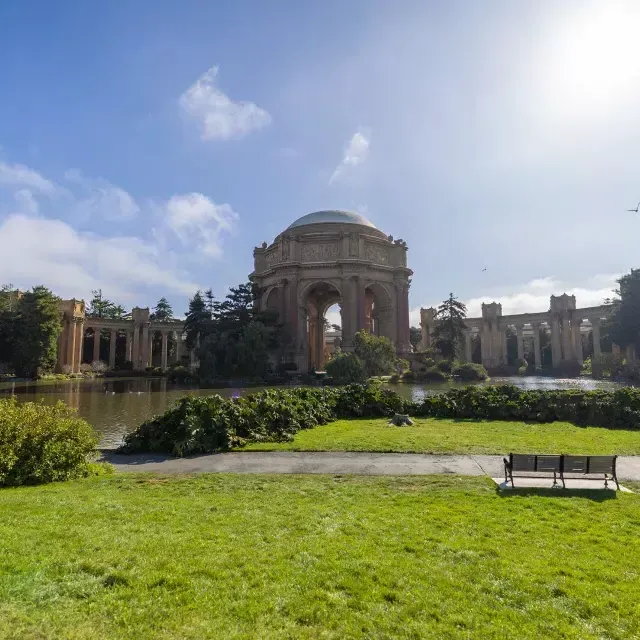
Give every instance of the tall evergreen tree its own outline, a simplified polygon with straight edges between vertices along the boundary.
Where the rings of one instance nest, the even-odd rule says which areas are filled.
[[[157,302],[153,312],[151,315],[151,320],[163,321],[167,321],[173,319],[173,310],[171,305],[165,297],[161,297],[159,301]]]
[[[189,308],[185,318],[184,329],[186,340],[186,345],[188,349],[194,349],[198,343],[198,336],[204,337],[208,332],[211,319],[211,314],[207,311],[204,299],[200,291],[198,291],[189,302]]]
[[[33,377],[37,375],[39,369],[50,370],[55,366],[57,353],[57,341],[62,328],[59,300],[50,290],[43,286],[37,286],[26,292],[19,298],[14,328],[14,344],[12,356],[12,362],[15,373],[20,376]]]
[[[637,352],[640,351],[640,269],[632,269],[630,273],[623,276],[617,280],[618,287],[615,291],[616,296],[612,301],[612,314],[605,326],[605,332],[609,338],[623,349],[630,345],[634,345]]]
[[[450,295],[438,308],[435,315],[436,323],[433,331],[434,345],[446,359],[453,361],[461,351],[464,340],[464,335],[466,312],[466,306],[451,293]]]

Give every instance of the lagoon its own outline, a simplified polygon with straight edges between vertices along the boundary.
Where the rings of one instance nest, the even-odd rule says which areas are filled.
[[[10,382],[0,383],[0,399],[14,394],[21,401],[42,401],[50,405],[60,400],[72,407],[96,429],[101,439],[100,445],[104,448],[116,447],[122,440],[123,436],[154,415],[160,414],[186,394],[209,395],[216,393],[226,397],[258,392],[269,387],[205,388],[173,384],[161,378],[102,379],[34,382]],[[574,388],[586,390],[602,389],[611,390],[624,385],[619,382],[581,378],[569,379],[539,376],[493,378],[485,384],[513,384],[524,389],[569,389]],[[404,397],[419,400],[427,395],[448,390],[462,383],[444,383],[387,385]]]

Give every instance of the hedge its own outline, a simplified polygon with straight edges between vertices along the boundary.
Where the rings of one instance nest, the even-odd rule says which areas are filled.
[[[460,388],[429,396],[420,402],[407,401],[394,392],[372,383],[334,388],[299,388],[284,390],[269,390],[239,398],[225,399],[218,395],[203,397],[186,396],[165,413],[144,423],[135,431],[127,436],[120,450],[125,453],[142,452],[160,452],[180,456],[229,450],[254,441],[284,441],[292,439],[296,432],[342,418],[391,416],[397,412],[422,417],[536,421],[540,422],[567,421],[580,425],[640,429],[640,389],[624,388],[614,391],[582,391],[576,390],[534,391],[522,390],[510,385]]]
[[[92,471],[90,456],[96,452],[97,436],[93,428],[62,401],[52,406],[34,402],[18,403],[15,398],[0,399],[0,485],[11,485],[34,484],[63,480],[86,475]]]

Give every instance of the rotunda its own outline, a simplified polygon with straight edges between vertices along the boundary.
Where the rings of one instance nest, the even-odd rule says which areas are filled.
[[[254,249],[254,270],[250,277],[261,292],[259,303],[262,308],[276,311],[284,328],[286,344],[283,360],[297,365],[299,371],[322,370],[325,363],[325,314],[331,305],[338,304],[340,309],[343,352],[353,350],[354,334],[361,329],[389,338],[394,344],[399,355],[410,353],[408,291],[412,272],[407,266],[407,244],[384,233],[365,217],[357,213],[337,210],[311,212],[296,220],[270,243]]]

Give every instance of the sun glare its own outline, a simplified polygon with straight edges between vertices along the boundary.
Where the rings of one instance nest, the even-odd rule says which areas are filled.
[[[544,77],[545,93],[550,100],[553,110],[565,115],[593,117],[599,115],[610,115],[615,108],[640,92],[640,1],[623,2],[603,0],[595,3],[583,5],[582,9],[564,14],[561,19],[554,19],[553,33],[545,44],[544,63],[540,70]]]

